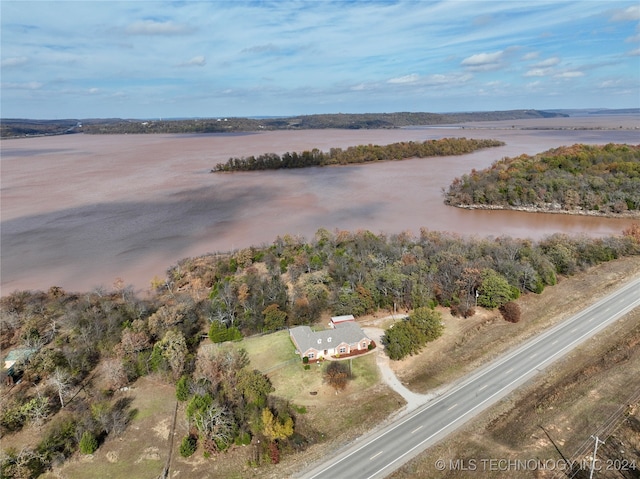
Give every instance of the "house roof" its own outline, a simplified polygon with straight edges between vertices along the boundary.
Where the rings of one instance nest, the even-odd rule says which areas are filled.
[[[24,360],[28,358],[38,350],[30,348],[22,348],[20,349],[15,349],[9,352],[4,359],[4,367],[9,368],[19,361]]]
[[[355,320],[354,316],[350,314],[351,315],[346,315],[331,317],[331,321],[335,324],[347,321],[353,321]]]
[[[351,322],[337,323],[335,329],[313,332],[309,326],[299,326],[291,328],[290,333],[301,352],[302,353],[312,348],[318,350],[328,349],[337,347],[339,344],[344,343],[351,345],[358,343],[361,339],[369,339],[357,323]]]

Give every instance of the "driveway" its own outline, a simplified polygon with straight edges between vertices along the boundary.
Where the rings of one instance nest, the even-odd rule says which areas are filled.
[[[376,363],[380,372],[381,377],[386,384],[404,398],[407,404],[400,414],[404,414],[410,412],[429,401],[434,396],[414,393],[404,386],[390,367],[390,360],[384,350],[384,346],[382,342],[382,337],[384,334],[384,330],[376,327],[362,327],[363,330],[369,338],[375,341],[376,345]]]

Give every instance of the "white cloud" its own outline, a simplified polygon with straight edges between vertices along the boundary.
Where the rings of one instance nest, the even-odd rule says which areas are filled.
[[[631,6],[623,10],[622,9],[616,10],[614,12],[610,19],[612,21],[633,21],[640,20],[640,5],[634,5],[636,6]]]
[[[549,75],[551,73],[551,69],[547,68],[535,68],[528,71],[524,74],[524,77],[540,77]]]
[[[36,90],[41,88],[45,85],[43,83],[35,81],[31,81],[29,82],[12,82],[2,83],[2,88],[4,89],[29,90]]]
[[[639,48],[626,52],[627,56],[640,56],[640,48]]]
[[[424,83],[429,86],[446,85],[450,85],[466,83],[473,78],[473,75],[466,73],[455,73],[446,75],[442,74],[436,74],[430,75],[425,79]]]
[[[531,52],[526,54],[525,54],[522,59],[526,61],[533,60],[539,57],[539,52]]]
[[[184,35],[192,32],[192,28],[184,24],[178,24],[170,21],[166,22],[159,22],[151,20],[141,21],[135,22],[126,27],[125,32],[131,35]]]
[[[179,64],[178,66],[186,67],[197,66],[205,66],[206,64],[206,59],[204,56],[200,55],[201,56],[196,56],[185,62]]]
[[[20,66],[25,64],[29,61],[28,57],[24,56],[20,56],[22,57],[13,57],[2,60],[1,65],[2,68],[7,68]]]
[[[542,68],[551,67],[556,65],[560,63],[560,59],[557,57],[552,57],[545,60],[543,60],[534,64],[534,67]]]
[[[415,83],[419,80],[419,75],[415,73],[407,75],[404,76],[393,78],[389,80],[388,79],[388,83],[396,84],[400,84]]]
[[[100,92],[100,89],[96,88],[90,88],[88,91],[89,94],[96,94]]]
[[[576,78],[584,76],[584,73],[579,71],[568,71],[566,72],[560,73],[556,75],[555,76],[555,77],[560,78],[564,78],[568,79],[572,78]]]
[[[611,88],[616,87],[621,83],[620,80],[608,80],[601,82],[598,86],[601,88]]]
[[[259,54],[266,53],[276,53],[281,49],[272,43],[268,43],[270,44],[258,45],[242,49],[241,53]]]
[[[485,53],[475,54],[462,60],[461,65],[472,71],[488,71],[497,69],[502,66],[502,60],[504,56],[504,50],[491,53]]]

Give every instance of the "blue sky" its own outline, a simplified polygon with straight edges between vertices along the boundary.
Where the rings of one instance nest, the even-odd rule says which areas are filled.
[[[374,1],[176,1],[172,2],[114,1],[37,2],[1,0],[1,116],[7,118],[79,118],[102,117],[145,118],[241,116],[414,111],[444,112],[517,109],[592,108],[640,108],[640,3],[636,1]]]

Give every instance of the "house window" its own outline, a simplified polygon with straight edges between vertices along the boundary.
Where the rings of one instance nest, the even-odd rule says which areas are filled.
[[[340,347],[339,352],[342,353],[346,353],[346,348],[344,347]]]
[[[314,359],[315,358],[315,354],[312,352],[311,351],[308,355],[309,360],[310,359]]]

